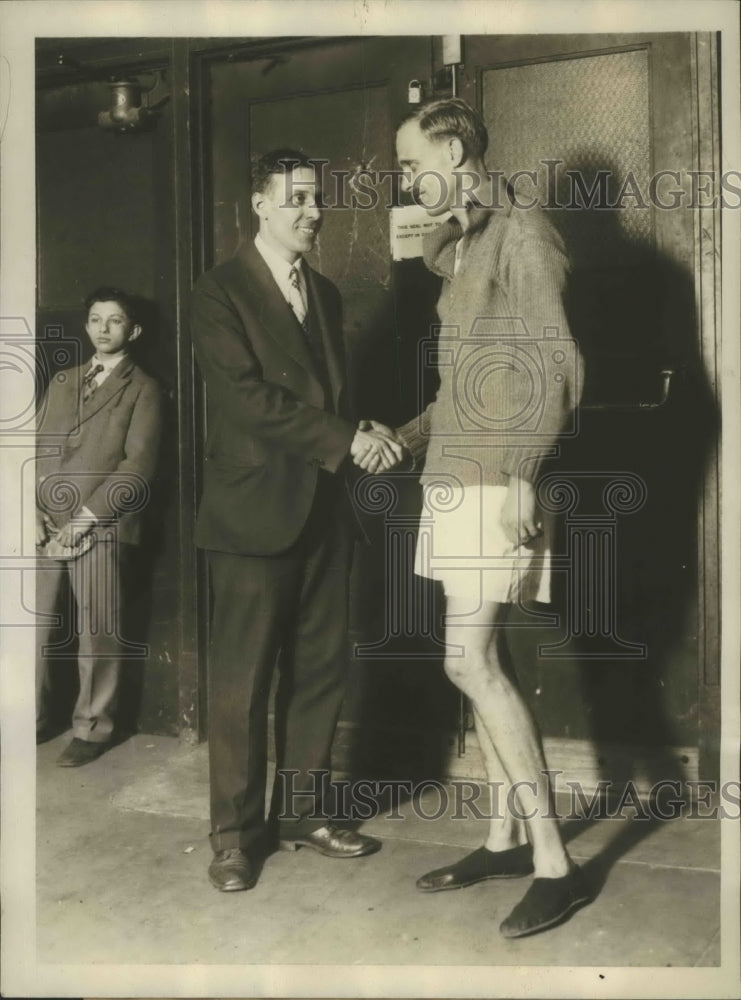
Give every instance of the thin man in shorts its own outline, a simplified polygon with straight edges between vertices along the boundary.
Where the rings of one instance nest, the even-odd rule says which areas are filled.
[[[563,303],[568,263],[561,239],[541,209],[519,210],[484,164],[489,135],[480,116],[462,100],[451,97],[417,107],[397,131],[397,156],[404,175],[402,185],[431,216],[453,214],[425,238],[424,257],[427,267],[444,279],[437,309],[441,325],[437,354],[441,384],[434,403],[396,433],[423,469],[424,509],[416,556],[415,573],[442,581],[446,599],[446,674],[469,697],[490,783],[504,782],[485,845],[455,863],[420,877],[417,888],[429,892],[463,887],[488,879],[534,876],[521,900],[501,923],[500,932],[510,938],[536,933],[563,922],[591,898],[582,870],[568,857],[552,807],[552,791],[535,721],[512,676],[505,620],[513,602],[550,600],[550,524],[536,504],[536,485],[543,461],[557,452],[557,439],[572,418],[581,396],[580,356],[568,329]],[[508,800],[518,808],[506,809],[507,791],[514,785],[518,792]]]

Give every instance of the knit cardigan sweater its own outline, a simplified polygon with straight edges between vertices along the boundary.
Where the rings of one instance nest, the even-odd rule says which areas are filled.
[[[436,360],[441,383],[435,399],[422,414],[397,430],[419,465],[424,460],[422,483],[444,480],[453,486],[507,485],[511,475],[534,483],[544,459],[556,454],[555,442],[581,398],[582,370],[580,355],[569,331],[562,301],[569,263],[561,240],[542,210],[515,210],[509,205],[495,209],[471,208],[466,233],[454,218],[427,235],[422,249],[427,268],[445,278],[437,309],[440,322],[439,339],[428,353]],[[462,238],[460,264],[454,275],[456,245]]]

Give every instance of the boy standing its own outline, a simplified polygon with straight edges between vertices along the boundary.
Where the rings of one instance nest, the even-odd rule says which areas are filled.
[[[161,428],[161,396],[158,384],[135,364],[129,354],[130,344],[142,334],[133,297],[118,288],[98,288],[85,299],[87,333],[96,352],[84,366],[61,371],[52,378],[40,412],[37,440],[36,511],[37,575],[37,744],[52,737],[48,716],[48,661],[54,657],[55,646],[49,644],[55,608],[63,587],[67,591],[64,647],[73,634],[77,636],[80,689],[73,715],[73,739],[56,762],[61,766],[80,766],[97,759],[111,744],[123,651],[122,628],[126,572],[133,548],[140,540],[141,520],[155,471]],[[57,656],[66,655],[59,644]]]

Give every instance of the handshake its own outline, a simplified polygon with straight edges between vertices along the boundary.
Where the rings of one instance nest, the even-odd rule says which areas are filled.
[[[405,446],[396,431],[376,421],[361,420],[355,434],[350,451],[354,464],[368,473],[381,473],[389,471],[399,466],[409,454]]]

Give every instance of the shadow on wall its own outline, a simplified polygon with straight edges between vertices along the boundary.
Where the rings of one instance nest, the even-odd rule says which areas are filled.
[[[583,606],[580,627],[571,638],[578,690],[572,690],[584,722],[583,732],[597,744],[620,743],[629,752],[626,776],[653,782],[680,777],[682,761],[641,751],[641,748],[698,746],[698,503],[719,424],[717,406],[701,363],[693,276],[643,238],[630,237],[619,211],[587,209],[571,214],[565,234],[574,268],[569,288],[569,316],[586,361],[586,384],[578,437],[564,441],[557,470],[568,480],[570,474],[584,501],[566,518],[559,551],[565,551],[569,516],[614,517],[614,547],[594,567],[593,606]],[[663,406],[639,409],[639,404],[657,401],[661,394],[661,369],[675,371],[667,402]],[[625,508],[605,506],[604,488],[610,483],[624,486]],[[569,169],[580,171],[590,184],[598,170],[611,171],[614,165],[574,162]],[[562,573],[556,580],[556,607],[563,609],[568,584]],[[600,404],[629,404],[632,408],[599,408]],[[548,683],[548,661],[543,667],[544,683]],[[554,660],[553,679],[562,673]],[[587,573],[583,564],[569,571]],[[614,596],[614,618],[608,608]]]

